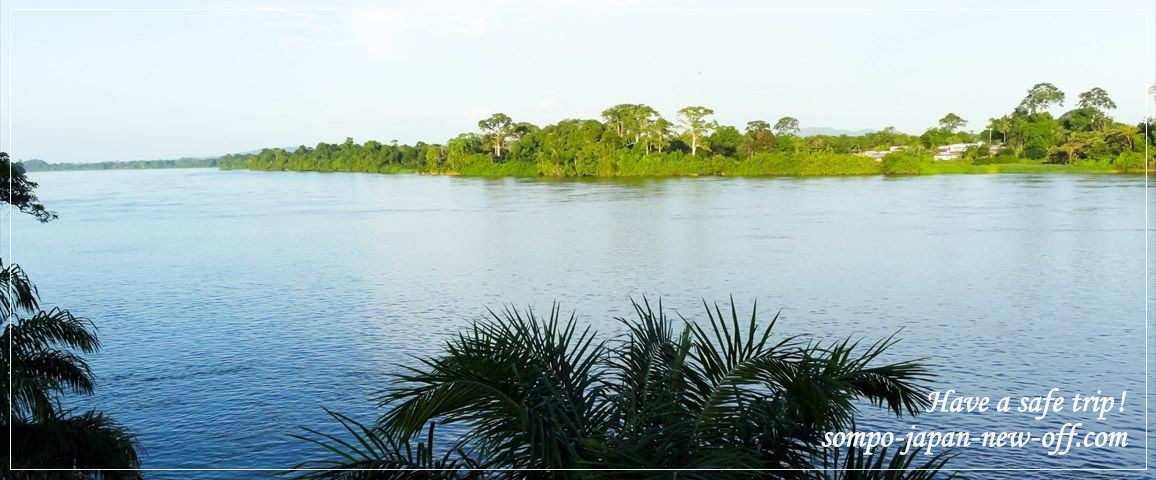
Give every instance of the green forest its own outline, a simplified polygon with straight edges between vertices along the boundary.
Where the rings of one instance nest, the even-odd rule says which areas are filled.
[[[359,144],[349,137],[341,144],[320,143],[314,147],[300,146],[292,151],[275,147],[251,154],[225,155],[217,163],[223,169],[452,174],[484,176],[578,176],[811,175],[856,175],[960,173],[1030,173],[1061,172],[1084,173],[1142,172],[1156,164],[1151,153],[1145,158],[1145,146],[1156,144],[1152,119],[1134,124],[1118,122],[1110,115],[1117,105],[1103,89],[1093,88],[1078,95],[1074,108],[1056,118],[1047,110],[1065,105],[1066,94],[1050,83],[1040,83],[1029,89],[1022,102],[1005,115],[988,119],[977,132],[964,129],[970,122],[951,112],[918,136],[888,128],[861,135],[824,135],[800,136],[799,120],[788,116],[775,121],[751,120],[742,128],[716,123],[713,109],[694,105],[680,109],[672,120],[644,104],[621,104],[603,110],[600,119],[569,119],[541,127],[496,113],[478,122],[479,131],[460,134],[442,144],[385,144],[372,140]],[[966,149],[952,154],[950,159],[934,159],[947,144]]]

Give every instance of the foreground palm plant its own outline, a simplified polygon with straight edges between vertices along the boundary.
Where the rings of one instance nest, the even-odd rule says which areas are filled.
[[[12,432],[12,457],[8,458],[8,444],[3,450],[5,468],[58,468],[79,470],[50,472],[44,471],[8,472],[12,478],[139,478],[139,473],[130,471],[97,471],[84,469],[111,468],[140,468],[134,438],[125,428],[106,415],[91,410],[76,414],[60,405],[59,397],[64,394],[92,394],[94,383],[92,372],[81,354],[95,352],[100,346],[89,321],[62,309],[41,310],[35,287],[19,267],[0,264],[0,312],[5,318],[3,333],[0,337],[0,358],[5,369],[11,368],[11,377],[5,371],[0,386],[5,392],[1,427]]]
[[[4,331],[0,337],[0,361],[4,370],[0,386],[5,395],[0,416],[0,430],[12,433],[4,436],[0,444],[5,479],[141,478],[139,472],[130,470],[94,470],[99,469],[137,469],[140,465],[134,438],[125,428],[109,417],[93,410],[77,413],[61,406],[61,395],[85,395],[93,393],[94,376],[82,355],[96,351],[100,347],[92,323],[63,309],[41,310],[37,289],[18,265],[6,265],[0,258],[0,312]],[[0,151],[0,203],[9,203],[18,211],[31,214],[44,223],[57,216],[42,206],[33,191],[37,184],[27,180],[22,169],[9,164],[8,155]],[[68,469],[49,471],[32,469]]]
[[[346,436],[311,431],[300,437],[325,449],[333,459],[299,464],[317,470],[297,472],[299,478],[499,478],[528,476],[531,472],[505,469],[537,469],[536,476],[567,478],[775,478],[915,479],[935,477],[948,457],[939,456],[915,466],[913,457],[895,455],[884,461],[885,451],[867,455],[854,447],[844,452],[819,447],[823,432],[852,430],[857,407],[865,401],[898,415],[915,415],[927,405],[925,385],[931,374],[914,361],[877,365],[876,359],[896,341],[891,336],[862,349],[849,340],[827,344],[796,338],[771,339],[776,319],[761,327],[754,312],[743,321],[731,301],[729,313],[707,305],[705,326],[690,321],[675,322],[645,301],[634,304],[637,319],[625,321],[626,334],[604,342],[588,329],[579,331],[574,315],[563,321],[556,305],[546,319],[511,309],[494,312],[447,342],[443,355],[419,360],[419,366],[404,367],[397,386],[380,394],[379,404],[386,412],[371,426],[331,412],[346,430]],[[432,430],[436,424],[462,433],[457,440],[438,450]]]

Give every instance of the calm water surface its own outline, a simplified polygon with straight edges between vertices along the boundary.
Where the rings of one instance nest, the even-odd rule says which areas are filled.
[[[701,299],[723,301],[731,294],[745,310],[756,297],[765,316],[782,309],[781,330],[827,338],[858,335],[872,340],[902,330],[891,359],[925,358],[940,375],[936,386],[970,395],[1036,395],[1058,386],[1064,393],[1129,391],[1124,407],[1103,421],[1070,412],[1036,421],[1026,414],[926,414],[914,422],[921,429],[1053,431],[1066,422],[1083,422],[1086,430],[1126,430],[1130,445],[1122,449],[1085,449],[1054,457],[1037,444],[1020,450],[968,448],[951,465],[964,468],[1138,468],[1145,462],[1145,186],[1143,176],[941,176],[906,178],[740,179],[712,178],[588,182],[354,174],[244,172],[181,170],[34,173],[42,199],[61,219],[43,226],[22,215],[12,220],[11,257],[37,281],[46,304],[68,307],[97,323],[105,349],[91,360],[100,384],[90,404],[107,411],[140,435],[146,467],[288,468],[316,450],[287,436],[304,426],[333,431],[322,405],[370,421],[375,415],[369,398],[409,356],[436,353],[444,338],[489,307],[509,303],[546,309],[554,300],[608,334],[617,330],[612,317],[631,313],[629,298],[660,297],[670,310],[698,319]],[[864,425],[906,433],[913,422],[868,413]],[[1053,472],[969,472],[969,478],[1049,478]],[[251,472],[220,472],[217,478],[250,478]],[[151,472],[149,478],[186,477],[180,473]],[[1117,472],[1117,478],[1136,478],[1143,472]]]

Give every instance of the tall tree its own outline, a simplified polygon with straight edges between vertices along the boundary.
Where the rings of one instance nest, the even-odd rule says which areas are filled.
[[[991,128],[1001,133],[1001,140],[1005,145],[1009,144],[1009,134],[1013,124],[1011,118],[1006,115],[992,120]]]
[[[966,125],[968,122],[961,117],[954,113],[948,113],[942,118],[938,122],[942,129],[949,133],[953,133],[958,129]]]
[[[1034,114],[1041,110],[1045,110],[1054,105],[1062,106],[1065,98],[1066,94],[1050,83],[1040,83],[1033,86],[1021,102],[1020,108],[1030,114]]]
[[[775,138],[771,126],[768,122],[760,120],[747,122],[746,129],[746,134],[740,144],[739,150],[742,155],[746,156],[750,156],[757,153],[768,152],[774,148],[775,144]]]
[[[796,118],[787,116],[779,119],[776,123],[773,129],[776,135],[798,135],[800,132],[800,126],[799,122]]]
[[[608,128],[624,139],[627,138],[627,132],[628,126],[632,121],[632,111],[638,105],[628,104],[620,104],[608,108],[602,111],[601,116]]]
[[[765,121],[761,120],[755,120],[753,121],[749,121],[746,125],[746,133],[753,136],[757,134],[771,131],[771,127],[769,123]]]
[[[1102,112],[1117,108],[1116,104],[1110,97],[1104,89],[1096,87],[1088,91],[1079,94],[1078,106],[1081,108],[1092,108]]]
[[[717,127],[717,123],[709,120],[705,117],[715,114],[713,110],[702,106],[689,106],[681,109],[677,112],[682,117],[681,125],[684,130],[684,134],[688,136],[690,140],[691,154],[696,154],[698,146],[702,138],[708,136],[713,129]]]
[[[518,122],[513,124],[510,133],[510,138],[517,140],[522,138],[527,135],[540,130],[540,128],[533,124],[526,122]]]
[[[653,151],[660,151],[666,147],[669,139],[672,123],[660,116],[656,115],[645,118],[640,130],[639,143],[644,144],[644,151],[647,155]]]
[[[478,125],[485,135],[488,143],[492,149],[495,157],[501,157],[502,153],[502,149],[513,130],[514,123],[510,117],[503,113],[495,113],[489,117],[478,122]]]
[[[1102,88],[1096,87],[1088,91],[1079,94],[1078,107],[1082,109],[1087,109],[1094,113],[1093,118],[1093,127],[1098,130],[1103,130],[1109,122],[1110,118],[1107,113],[1107,110],[1117,109],[1117,105]]]
[[[621,104],[608,108],[602,112],[602,117],[608,128],[621,138],[626,146],[633,146],[642,142],[644,136],[648,134],[648,130],[652,129],[659,116],[657,111],[648,105],[640,104]]]

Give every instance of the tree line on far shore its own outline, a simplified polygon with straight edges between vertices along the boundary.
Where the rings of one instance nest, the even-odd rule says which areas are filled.
[[[32,159],[19,162],[28,172],[46,171],[106,170],[147,169],[176,168],[210,168],[218,166],[218,157],[199,157],[193,158],[185,157],[185,158],[162,160],[107,161],[103,162],[79,163],[68,162],[64,163],[50,163],[40,159]]]
[[[1144,154],[1145,145],[1156,145],[1156,129],[1151,119],[1135,124],[1117,122],[1109,114],[1117,106],[1105,90],[1096,87],[1078,95],[1074,108],[1057,117],[1048,110],[1065,104],[1066,94],[1048,82],[1031,87],[1020,104],[1008,114],[988,119],[980,131],[964,130],[970,122],[951,112],[918,136],[888,128],[860,135],[800,135],[800,120],[787,116],[774,121],[752,120],[741,129],[712,120],[714,110],[699,105],[682,108],[671,121],[648,105],[623,103],[603,110],[600,119],[569,119],[541,127],[496,113],[478,122],[479,131],[460,134],[442,144],[405,144],[368,141],[358,145],[351,137],[339,144],[321,143],[314,147],[300,146],[293,150],[273,148],[250,154],[226,155],[217,161],[221,169],[370,172],[389,173],[411,172],[475,175],[580,176],[899,174],[1004,171],[1142,171],[1155,162]],[[957,161],[933,162],[932,157],[939,145],[985,143],[968,149]],[[877,161],[862,154],[871,150],[888,150],[895,145],[904,148]]]

